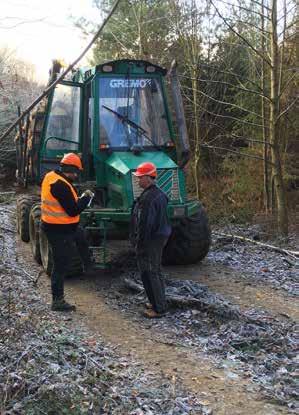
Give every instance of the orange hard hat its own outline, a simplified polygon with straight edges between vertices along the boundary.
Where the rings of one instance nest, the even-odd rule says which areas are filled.
[[[84,170],[83,169],[82,163],[80,158],[77,154],[73,153],[68,153],[64,155],[60,163],[62,165],[66,165],[75,167],[80,170]]]
[[[153,163],[149,162],[144,162],[138,166],[136,172],[133,172],[134,175],[138,177],[145,176],[157,177],[157,171],[156,167]]]

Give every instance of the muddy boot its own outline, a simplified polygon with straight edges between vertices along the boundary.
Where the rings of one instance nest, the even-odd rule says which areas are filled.
[[[165,312],[159,313],[157,312],[153,309],[149,309],[147,310],[143,313],[144,317],[151,319],[160,318],[164,316],[165,316],[166,313]]]
[[[51,307],[52,311],[58,311],[65,312],[76,311],[76,307],[75,306],[68,303],[62,298],[63,299],[57,299],[53,300],[52,305]]]

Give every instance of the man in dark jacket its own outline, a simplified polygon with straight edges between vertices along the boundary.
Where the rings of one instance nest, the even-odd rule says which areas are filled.
[[[69,268],[74,243],[76,244],[83,263],[85,271],[91,268],[91,260],[87,242],[82,228],[79,227],[80,214],[88,205],[93,195],[92,191],[86,190],[79,199],[76,190],[71,183],[76,180],[82,168],[82,164],[79,156],[73,153],[70,153],[65,155],[61,161],[61,169],[49,172],[45,176],[42,183],[41,198],[41,228],[45,233],[52,251],[53,261],[53,267],[51,275],[52,303],[52,311],[74,311],[76,307],[67,303],[64,299],[64,278]]]
[[[138,166],[137,170],[133,173],[139,180],[139,184],[143,191],[133,207],[132,216],[133,236],[135,241],[135,245],[138,267],[140,271],[143,284],[149,301],[146,305],[147,309],[144,314],[147,318],[155,318],[163,316],[166,311],[166,302],[164,281],[161,274],[161,261],[163,249],[171,233],[171,228],[167,214],[167,209],[168,199],[165,193],[156,186],[155,179],[157,176],[157,171],[155,165],[149,162],[145,162]]]

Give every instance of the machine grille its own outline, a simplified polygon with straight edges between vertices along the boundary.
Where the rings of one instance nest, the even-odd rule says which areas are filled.
[[[163,190],[171,201],[176,201],[180,200],[179,182],[178,177],[178,169],[158,169],[157,171],[158,175],[156,181],[157,185]],[[132,174],[132,186],[134,198],[135,199],[140,196],[143,190],[139,187],[138,182],[138,178]]]

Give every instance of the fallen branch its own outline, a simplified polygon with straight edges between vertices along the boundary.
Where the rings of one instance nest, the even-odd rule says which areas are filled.
[[[283,258],[283,262],[284,261],[289,264],[289,265],[294,266],[297,264],[291,260],[287,258]]]
[[[2,226],[0,226],[0,229],[6,232],[15,233],[16,233],[16,231]]]
[[[234,307],[229,307],[224,304],[216,304],[210,303],[206,301],[192,297],[188,297],[179,295],[171,295],[167,294],[167,302],[171,307],[178,308],[187,308],[196,309],[200,311],[215,315],[221,318],[229,319],[234,320],[240,320],[241,316],[240,312]],[[130,279],[124,279],[124,283],[126,287],[136,292],[140,293],[144,291],[144,288],[139,284],[135,282]]]
[[[32,280],[33,284],[36,286],[39,280],[39,279],[44,272],[46,274],[45,270],[41,270],[41,272],[40,270],[35,280]]]
[[[20,275],[25,274],[23,275],[27,276],[28,280],[34,284],[35,285],[36,285],[38,280],[40,276],[44,271],[45,270],[43,270],[39,272],[37,277],[35,278],[30,274],[23,268],[19,266],[13,268],[14,272],[18,273]]]
[[[144,290],[144,289],[141,285],[134,282],[133,280],[125,278],[124,281],[126,287],[130,289],[139,293],[143,292]]]
[[[241,236],[231,234],[227,234],[219,232],[213,232],[214,235],[217,235],[227,237],[231,237],[231,238],[240,240],[245,242],[249,242],[274,251],[293,257],[295,259],[299,257],[299,251],[294,251],[281,248],[271,245],[257,241]]]
[[[177,295],[167,295],[167,300],[168,304],[172,307],[179,308],[190,308],[218,316],[219,318],[223,318],[233,320],[240,320],[241,316],[240,312],[236,308],[232,307],[228,307],[223,304],[213,304],[206,301],[202,300],[192,297],[188,297]]]

